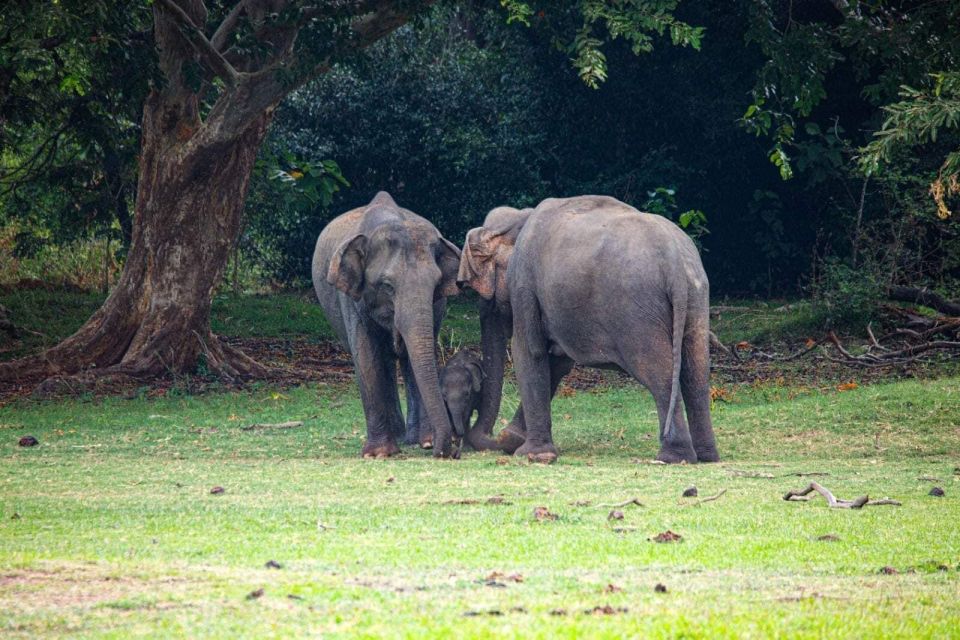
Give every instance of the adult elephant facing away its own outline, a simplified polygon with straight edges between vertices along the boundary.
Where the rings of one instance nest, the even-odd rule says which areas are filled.
[[[626,371],[650,390],[656,402],[660,426],[660,460],[668,462],[719,460],[710,415],[709,370],[709,285],[695,245],[677,226],[662,217],[644,213],[608,196],[582,196],[573,198],[544,200],[534,209],[518,210],[503,206],[490,212],[482,227],[468,232],[457,281],[474,289],[482,296],[481,315],[486,379],[478,419],[467,439],[477,448],[500,448],[550,463],[558,456],[552,440],[550,401],[564,375],[576,364]],[[521,398],[520,409],[495,442],[491,437],[493,423],[499,409],[506,338],[513,336],[513,356]],[[690,427],[681,412],[681,393]]]
[[[362,451],[363,457],[385,457],[400,452],[396,440],[405,432],[397,388],[396,364],[399,359],[407,393],[406,442],[433,449],[437,457],[451,454],[452,429],[439,386],[435,349],[436,337],[445,309],[445,298],[459,292],[455,281],[461,251],[441,236],[433,224],[396,204],[389,194],[380,191],[368,205],[340,215],[326,226],[318,238],[312,265],[313,282],[321,307],[353,359],[367,426],[367,437]]]

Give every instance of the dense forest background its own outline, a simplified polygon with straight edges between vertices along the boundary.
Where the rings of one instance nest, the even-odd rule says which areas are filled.
[[[603,45],[602,83],[584,77],[584,64],[570,64],[573,52],[555,42],[556,24],[570,18],[545,9],[509,24],[498,2],[444,3],[284,100],[258,160],[245,209],[243,231],[224,286],[239,289],[307,285],[314,241],[327,220],[387,189],[403,205],[433,221],[455,244],[496,205],[530,206],[547,197],[601,192],[684,223],[700,244],[715,295],[770,297],[812,295],[837,308],[874,303],[890,284],[927,285],[955,294],[960,273],[960,224],[949,211],[957,196],[949,155],[957,149],[960,2],[848,3],[708,0],[679,4],[676,17],[704,28],[699,48],[669,46],[669,37],[653,38],[651,50],[635,55],[635,43],[613,38]],[[92,287],[108,284],[125,256],[136,184],[140,110],[154,76],[148,15],[136,8],[87,16],[24,42],[12,17],[4,18],[2,86],[3,176],[0,200],[2,270],[6,283],[29,276]],[[943,112],[911,122],[909,110],[939,102]],[[875,134],[887,123],[889,145],[879,149]]]

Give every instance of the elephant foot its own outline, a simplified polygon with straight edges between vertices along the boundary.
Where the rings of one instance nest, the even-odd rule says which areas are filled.
[[[400,449],[392,439],[386,442],[382,442],[378,443],[368,442],[363,446],[362,453],[362,458],[386,458],[400,453]]]
[[[661,449],[656,458],[659,461],[671,464],[688,463],[696,463],[699,459],[691,446],[686,448],[675,448],[664,445]]]
[[[553,444],[543,444],[535,445],[531,443],[525,443],[515,451],[514,455],[518,456],[525,457],[531,462],[546,464],[552,464],[558,457],[558,451]]]
[[[428,434],[430,435],[425,435],[419,438],[419,444],[421,448],[429,450],[434,448],[433,439],[433,434]]]
[[[701,463],[711,463],[720,461],[720,457],[715,447],[707,448],[696,449],[696,453],[697,461]]]
[[[516,430],[510,424],[498,434],[496,441],[497,445],[507,454],[513,454],[523,447],[526,438],[524,433]]]
[[[495,450],[500,451],[502,448],[497,441],[488,434],[483,432],[478,429],[471,429],[464,438],[466,442],[477,451]]]

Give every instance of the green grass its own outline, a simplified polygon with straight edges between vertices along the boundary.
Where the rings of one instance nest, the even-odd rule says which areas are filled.
[[[711,327],[721,341],[726,344],[745,340],[754,343],[766,343],[783,340],[802,340],[808,337],[821,335],[824,330],[824,318],[816,312],[809,300],[734,300],[732,301],[714,301],[713,305],[727,308],[711,318]],[[856,327],[856,332],[863,332],[863,327]]]
[[[392,637],[960,637],[960,474],[960,377],[867,386],[843,393],[743,385],[714,411],[723,464],[672,467],[647,463],[656,454],[655,413],[648,395],[632,386],[601,388],[555,400],[555,435],[563,455],[553,467],[535,466],[490,454],[467,453],[461,461],[437,461],[413,449],[402,460],[366,461],[357,458],[364,432],[361,408],[353,386],[323,386],[149,399],[22,403],[0,408],[0,632],[9,637],[72,636],[295,637],[309,635]],[[902,507],[870,507],[857,511],[828,509],[822,501],[787,503],[781,494],[807,484],[795,472],[827,472],[820,481],[842,497],[887,496],[903,501]],[[243,432],[244,424],[303,419],[302,428]],[[703,497],[727,489],[720,499],[697,506],[679,496],[692,483]],[[607,521],[608,505],[635,497],[646,505],[624,507],[625,520]],[[679,544],[655,544],[646,538],[668,529],[684,536]],[[947,495],[934,499],[923,476],[939,477]],[[537,522],[531,514],[536,506],[547,506],[558,520]],[[39,448],[19,448],[16,439],[29,432],[41,440]],[[503,414],[516,405],[516,394],[509,388]],[[614,615],[583,613],[609,604]],[[896,576],[877,573],[885,565],[898,569]],[[262,587],[263,597],[248,601],[247,594]],[[508,576],[485,583],[494,570]],[[263,568],[272,558],[284,568]],[[485,503],[500,494],[505,504]],[[839,541],[817,541],[828,533]]]

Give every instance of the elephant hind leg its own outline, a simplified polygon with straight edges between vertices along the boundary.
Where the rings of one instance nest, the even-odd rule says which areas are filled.
[[[683,365],[681,371],[681,387],[683,400],[686,410],[693,445],[699,462],[718,462],[719,458],[710,414],[709,349],[709,335],[705,329],[695,326],[689,329],[684,337],[683,350]]]
[[[698,458],[691,439],[691,434],[683,417],[682,402],[677,402],[674,408],[671,430],[665,433],[670,402],[672,379],[672,346],[668,335],[650,336],[644,340],[636,355],[628,359],[624,369],[648,389],[654,397],[659,418],[660,450],[656,459],[670,463],[697,462]],[[651,366],[654,362],[658,366]]]

